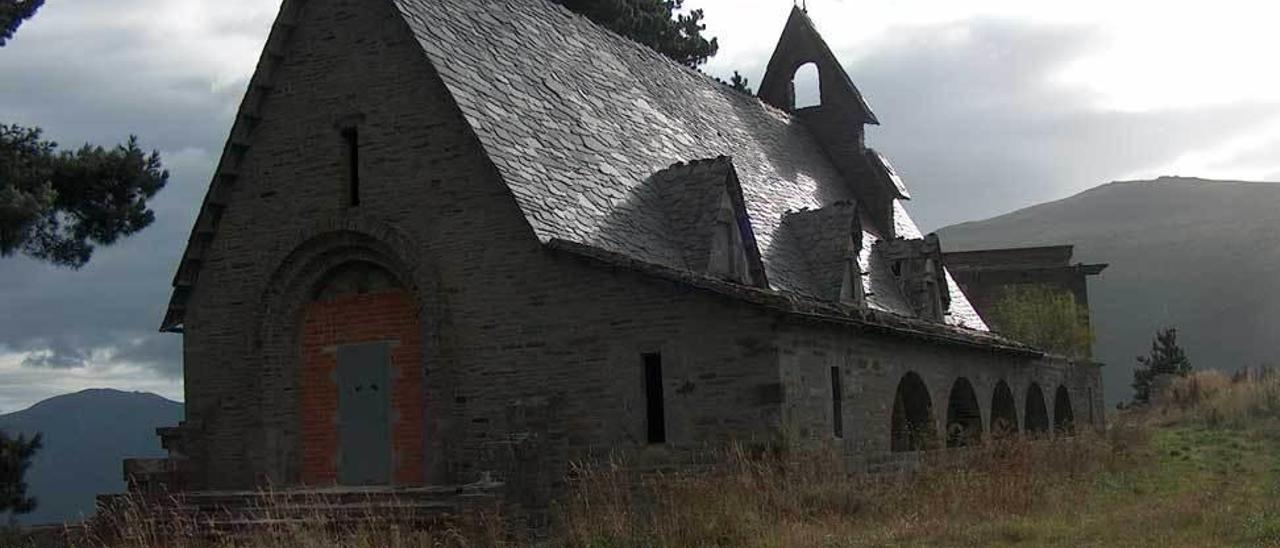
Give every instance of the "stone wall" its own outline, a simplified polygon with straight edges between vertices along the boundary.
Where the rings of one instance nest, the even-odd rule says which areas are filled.
[[[973,387],[980,409],[984,434],[990,432],[992,400],[997,384],[1003,379],[1012,391],[1020,429],[1024,429],[1027,393],[1032,383],[1040,386],[1052,426],[1056,390],[1061,386],[1067,389],[1077,428],[1087,424],[1101,428],[1103,415],[1098,366],[1054,357],[1038,358],[922,341],[898,335],[861,334],[854,327],[816,325],[810,322],[788,322],[779,335],[780,368],[785,388],[784,423],[798,440],[835,444],[856,463],[890,452],[890,427],[897,386],[909,371],[920,376],[929,390],[935,427],[940,438],[945,430],[950,393],[957,380],[965,377]],[[833,436],[831,370],[838,367],[842,378],[844,436],[838,440]]]
[[[189,425],[199,439],[191,447],[197,487],[228,488],[295,484],[304,478],[301,347],[303,311],[316,285],[332,270],[353,261],[373,263],[401,278],[421,326],[424,479],[429,483],[463,483],[501,466],[524,445],[556,458],[645,446],[641,353],[662,353],[670,444],[693,444],[709,438],[764,436],[777,421],[778,375],[768,338],[774,319],[753,307],[624,271],[613,271],[547,251],[537,241],[419,49],[387,3],[346,0],[307,1],[274,77],[274,90],[265,103],[185,318],[185,368]],[[357,123],[361,147],[361,202],[348,208],[341,127]]]

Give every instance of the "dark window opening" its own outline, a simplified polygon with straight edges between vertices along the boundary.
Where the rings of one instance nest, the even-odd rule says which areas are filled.
[[[842,411],[843,395],[843,391],[841,373],[839,367],[831,367],[832,410],[833,414],[833,420],[832,424],[834,437],[839,438],[843,438],[843,415]]]
[[[645,381],[647,435],[648,443],[653,444],[665,443],[666,439],[663,382],[661,355],[656,353],[642,355],[643,360]]]
[[[1023,431],[1034,437],[1044,436],[1049,430],[1049,419],[1042,390],[1037,384],[1033,383],[1027,389],[1024,416],[1024,426]]]
[[[347,171],[348,194],[347,199],[348,206],[355,207],[360,205],[359,170],[359,137],[357,128],[352,127],[342,130],[341,134],[346,147],[345,156]]]
[[[1088,408],[1087,410],[1088,414],[1088,419],[1090,424],[1094,424],[1095,420],[1094,413],[1094,393],[1092,388],[1087,389],[1088,398],[1087,402]]]

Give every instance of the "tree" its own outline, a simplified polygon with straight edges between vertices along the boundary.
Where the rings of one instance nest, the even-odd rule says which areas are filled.
[[[163,170],[158,152],[148,155],[140,149],[134,136],[110,150],[85,144],[80,150],[56,152],[57,143],[40,139],[41,129],[0,123],[0,257],[9,257],[18,252],[65,267],[79,268],[88,262],[96,244],[109,245],[150,225],[155,217],[146,202],[167,184],[168,172]],[[13,36],[19,26],[43,5],[44,0],[0,0],[0,47]]]
[[[717,77],[712,77],[715,81],[732,89],[750,96],[754,96],[754,92],[749,86],[749,80],[741,75],[736,69],[728,82]]]
[[[742,92],[748,95],[754,95],[754,91],[750,88],[748,79],[735,70],[728,85],[735,90]]]
[[[1151,384],[1158,375],[1175,375],[1181,377],[1185,377],[1191,373],[1193,368],[1191,363],[1183,350],[1178,345],[1176,339],[1177,333],[1176,328],[1169,327],[1158,331],[1152,343],[1150,353],[1146,356],[1140,356],[1136,358],[1138,365],[1134,368],[1132,386],[1134,390],[1134,401],[1138,403],[1149,403]]]
[[[7,257],[19,252],[61,266],[79,268],[88,262],[96,244],[109,245],[150,225],[155,218],[147,203],[168,182],[168,172],[163,170],[158,152],[147,154],[141,150],[135,137],[109,150],[87,144],[75,151],[57,152],[57,143],[41,140],[41,129],[0,124],[0,256]]]
[[[38,434],[28,440],[23,434],[13,439],[0,430],[0,514],[8,512],[15,514],[25,514],[35,509],[37,501],[34,497],[28,497],[26,493],[27,487],[24,477],[31,464],[32,459],[42,445],[42,436]]]
[[[993,328],[1012,339],[1029,344],[1050,352],[1070,357],[1088,357],[1093,339],[1093,333],[1087,322],[1088,310],[1078,303],[1070,292],[1041,284],[1026,284],[1006,287],[995,306],[990,319]]]
[[[704,15],[702,9],[695,9],[686,14],[678,14],[685,0],[552,0],[616,33],[643,44],[683,65],[696,68],[718,52],[718,41],[714,38],[707,39],[702,34],[706,27],[702,22]]]
[[[45,0],[0,0],[0,46],[4,46],[25,20],[33,16],[43,4]]]

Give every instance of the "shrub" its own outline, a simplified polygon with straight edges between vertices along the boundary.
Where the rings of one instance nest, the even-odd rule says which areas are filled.
[[[1280,419],[1280,376],[1268,374],[1239,374],[1230,378],[1220,371],[1202,371],[1177,380],[1171,388],[1170,406],[1174,406],[1189,418],[1211,428],[1243,428],[1254,422]]]

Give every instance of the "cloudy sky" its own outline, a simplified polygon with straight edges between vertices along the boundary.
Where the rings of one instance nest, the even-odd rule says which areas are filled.
[[[1167,2],[1078,0],[1074,2],[809,0],[810,13],[883,123],[869,132],[870,144],[888,155],[907,180],[916,200],[909,206],[924,229],[991,216],[1074,193],[1108,181],[1172,174],[1280,182],[1280,71],[1274,70],[1280,37],[1273,27],[1280,14],[1262,2]],[[157,222],[142,234],[97,253],[89,266],[75,273],[16,258],[0,260],[0,413],[17,410],[48,396],[92,386],[151,391],[181,399],[180,336],[155,333],[169,294],[169,281],[233,115],[280,1],[266,0],[51,0],[0,52],[0,122],[43,126],[47,136],[67,145],[115,143],[136,132],[146,147],[159,149],[173,177],[155,202]],[[757,83],[790,7],[792,0],[687,0],[686,7],[705,9],[710,33],[720,38],[721,52],[704,69],[724,78],[737,69]]]

